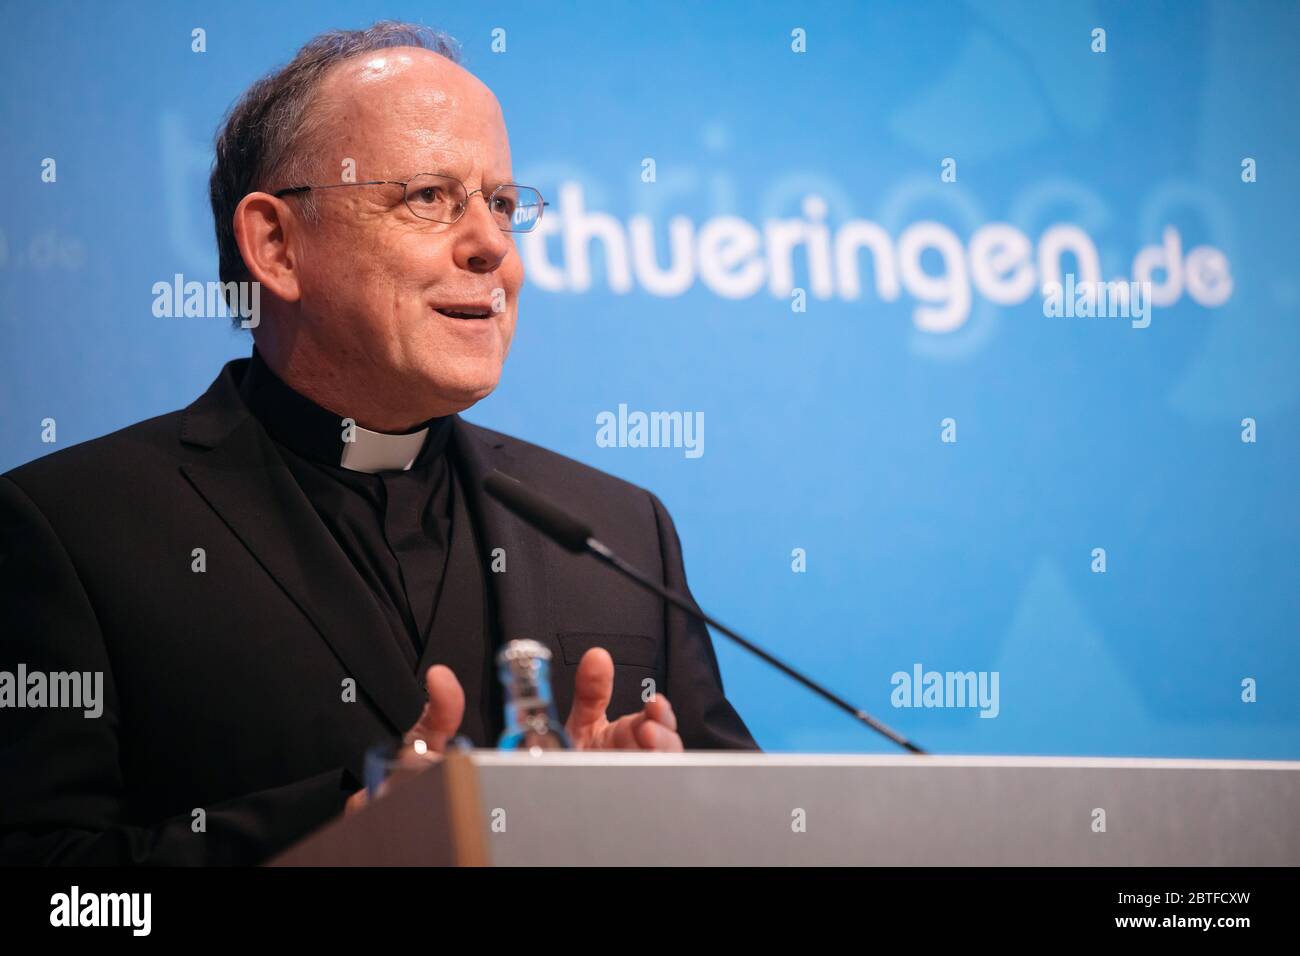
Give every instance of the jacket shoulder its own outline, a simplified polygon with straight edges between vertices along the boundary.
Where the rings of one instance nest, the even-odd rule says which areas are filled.
[[[480,440],[502,448],[526,470],[522,473],[511,477],[550,488],[572,486],[583,492],[595,492],[601,495],[629,499],[648,500],[653,498],[652,493],[643,487],[559,453],[516,437],[462,420],[467,429]]]
[[[179,436],[184,410],[177,410],[136,423],[105,435],[58,450],[12,469],[2,475],[32,497],[80,488],[83,493],[91,488],[130,479],[144,480],[151,467],[180,463],[180,447]]]

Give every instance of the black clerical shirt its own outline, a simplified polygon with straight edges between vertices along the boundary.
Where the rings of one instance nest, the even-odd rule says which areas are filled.
[[[480,746],[494,744],[500,721],[492,656],[493,648],[491,611],[474,528],[456,466],[451,417],[426,421],[424,443],[369,433],[315,404],[280,380],[255,350],[240,388],[243,400],[271,437],[294,478],[375,599],[387,621],[389,633],[374,638],[393,641],[423,684],[423,671],[434,662],[451,665],[467,690],[466,718],[461,731]]]

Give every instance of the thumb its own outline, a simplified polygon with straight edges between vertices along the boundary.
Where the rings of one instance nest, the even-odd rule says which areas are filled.
[[[457,732],[464,714],[465,704],[464,692],[453,671],[444,665],[434,665],[426,671],[425,680],[428,700],[418,720],[405,736],[404,741],[410,743],[416,739],[423,739],[431,751],[442,753],[448,740]]]
[[[606,723],[606,712],[613,693],[614,667],[611,655],[604,648],[591,648],[581,658],[575,680],[573,701],[569,717],[566,723],[566,730],[578,746],[590,735],[599,731]]]

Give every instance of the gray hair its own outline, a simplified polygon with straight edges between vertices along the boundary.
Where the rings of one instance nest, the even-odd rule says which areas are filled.
[[[307,157],[308,148],[321,124],[320,114],[309,111],[323,77],[332,67],[355,56],[382,49],[407,46],[425,49],[460,63],[460,44],[445,33],[420,25],[394,21],[380,21],[365,29],[331,31],[318,35],[303,46],[288,64],[256,81],[231,108],[217,134],[209,191],[219,255],[219,276],[223,283],[247,279],[249,272],[236,243],[232,214],[244,196],[253,191],[307,184],[289,180],[309,174],[314,165]],[[304,214],[313,218],[316,210],[309,194],[304,194]]]

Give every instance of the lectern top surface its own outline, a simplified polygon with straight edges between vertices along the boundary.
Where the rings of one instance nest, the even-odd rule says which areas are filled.
[[[634,752],[588,751],[549,752],[535,756],[524,752],[485,750],[470,751],[474,763],[484,766],[522,766],[532,764],[552,766],[602,766],[727,767],[753,766],[772,767],[969,767],[1117,769],[1276,770],[1300,771],[1300,761],[1129,757],[943,755],[869,754],[756,753],[723,751],[698,751],[674,754]]]

